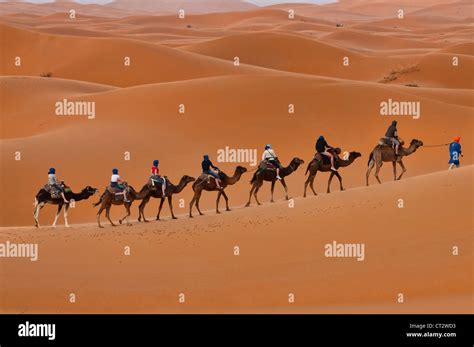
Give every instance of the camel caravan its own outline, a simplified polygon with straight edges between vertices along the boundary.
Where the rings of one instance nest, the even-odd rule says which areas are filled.
[[[212,163],[208,155],[204,155],[201,165],[203,173],[196,179],[185,174],[175,186],[167,177],[159,174],[159,160],[154,160],[148,180],[138,192],[121,177],[117,168],[113,168],[110,182],[94,206],[98,206],[97,219],[98,227],[103,228],[100,219],[103,212],[112,226],[116,226],[109,216],[112,205],[123,205],[127,214],[117,222],[130,225],[131,206],[135,200],[141,200],[138,209],[138,222],[149,222],[145,217],[145,208],[151,198],[160,199],[156,220],[160,220],[160,216],[164,202],[168,201],[172,219],[177,219],[173,211],[172,195],[181,193],[191,182],[194,195],[189,204],[189,218],[193,217],[192,212],[194,205],[199,215],[203,215],[199,203],[203,191],[216,192],[216,213],[220,213],[219,204],[221,197],[225,199],[226,211],[230,211],[229,199],[225,191],[227,187],[236,184],[248,170],[242,166],[237,166],[230,177]],[[397,122],[393,121],[386,132],[369,155],[366,177],[366,183],[368,187],[371,170],[375,167],[375,177],[380,185],[379,171],[384,162],[392,162],[394,180],[400,180],[406,171],[403,158],[412,154],[423,145],[422,141],[413,138],[408,147],[404,147],[404,141],[398,137]],[[330,194],[330,186],[334,176],[338,177],[340,190],[344,191],[340,169],[349,166],[363,154],[355,151],[346,152],[340,157],[342,149],[329,145],[324,137],[320,135],[315,144],[316,152],[306,167],[303,197],[306,197],[308,185],[315,196],[314,182],[317,172],[329,172],[326,192]],[[34,206],[35,227],[39,227],[39,211],[47,204],[57,205],[57,212],[52,226],[55,227],[63,206],[65,226],[69,227],[67,217],[69,208],[75,203],[89,198],[100,191],[88,185],[78,193],[74,193],[64,182],[56,179],[56,169],[50,168],[48,175],[48,182],[36,195]],[[267,144],[262,155],[262,159],[251,178],[249,197],[246,207],[250,206],[252,195],[257,204],[261,205],[257,195],[265,180],[271,183],[271,196],[270,201],[274,202],[274,188],[277,181],[284,187],[286,201],[289,199],[285,178],[297,171],[305,161],[295,156],[287,166],[283,166],[271,145]],[[459,157],[461,153],[460,138],[456,137],[449,147],[450,154],[449,169],[459,166]],[[403,171],[397,177],[397,163]]]

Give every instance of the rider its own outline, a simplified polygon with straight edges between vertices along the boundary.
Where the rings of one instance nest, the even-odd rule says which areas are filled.
[[[276,178],[281,181],[281,176],[280,178],[279,173],[281,166],[281,165],[276,154],[272,148],[270,144],[265,144],[265,149],[262,155],[262,160],[267,162],[274,166],[276,169]]]
[[[400,144],[398,137],[397,125],[397,121],[394,120],[386,131],[385,138],[390,141],[395,150],[395,154],[398,155],[398,151]]]
[[[449,165],[449,170],[453,169],[455,165],[457,169],[458,168],[460,164],[459,160],[459,156],[463,156],[462,155],[460,140],[461,138],[458,136],[453,139],[453,142],[449,144],[450,159],[449,161],[450,167]]]
[[[330,158],[331,166],[331,170],[337,172],[337,170],[334,165],[334,154],[329,151],[329,150],[334,148],[328,144],[325,139],[323,135],[320,135],[318,139],[315,146],[317,153],[328,156]]]
[[[151,169],[151,182],[152,186],[154,186],[156,181],[160,180],[161,178],[162,182],[161,186],[162,190],[162,194],[163,198],[165,195],[166,185],[166,178],[159,175],[159,170],[158,166],[159,164],[159,160],[154,160],[153,163],[153,165]]]
[[[125,181],[121,179],[118,173],[119,173],[119,170],[116,168],[115,167],[112,171],[111,181],[110,185],[113,189],[114,188],[121,190],[124,197],[124,201],[127,202],[131,202],[127,199],[126,192],[126,186],[122,183],[125,183]]]
[[[61,196],[66,204],[70,202],[65,198],[64,189],[63,183],[57,180],[55,173],[56,172],[55,168],[50,168],[48,172],[48,185],[49,185],[51,189],[55,189],[60,192]]]
[[[215,171],[211,170],[211,168],[215,170],[219,171],[219,168],[213,165],[213,164],[210,160],[208,155],[207,154],[203,156],[202,167],[203,174],[206,174],[211,176],[215,178],[217,189],[223,189],[220,185],[221,180],[220,180],[218,175]]]

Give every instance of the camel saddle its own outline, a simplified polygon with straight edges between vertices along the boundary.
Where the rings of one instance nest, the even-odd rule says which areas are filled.
[[[61,190],[56,186],[48,184],[44,184],[46,185],[42,188],[47,192],[50,193],[52,199],[57,199],[61,198]],[[64,185],[62,185],[65,194],[66,193],[71,191],[71,189],[70,188]]]
[[[109,193],[113,194],[114,198],[114,200],[119,201],[123,201],[124,199],[124,192],[129,189],[127,185],[123,190],[118,187],[111,187],[109,184],[106,189]]]
[[[390,139],[391,138],[383,137],[379,139],[378,144],[378,145],[383,146],[392,146],[392,143]],[[399,143],[400,141],[400,145],[401,147],[404,143],[403,139],[399,138],[398,139]]]
[[[164,178],[158,175],[154,175],[149,178],[148,183],[147,183],[150,188],[155,189],[158,187],[156,186],[161,186],[164,182]],[[167,181],[167,177],[165,175],[165,177]]]
[[[262,160],[259,164],[259,171],[270,170],[276,170],[277,167],[269,161],[265,160]]]
[[[321,153],[316,153],[313,160],[316,161],[322,162],[325,165],[329,165],[331,164],[330,157]],[[327,151],[334,155],[334,163],[337,168],[339,160],[339,159],[338,155],[341,153],[341,149],[339,148],[333,148],[335,149],[330,149]]]
[[[204,173],[202,173],[198,178],[198,180],[205,181],[207,181],[209,184],[211,179],[215,179],[215,177],[211,175]],[[221,171],[219,171],[218,174],[219,179],[223,180],[227,176]]]

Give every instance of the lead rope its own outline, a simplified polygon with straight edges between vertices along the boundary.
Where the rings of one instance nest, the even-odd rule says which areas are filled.
[[[426,145],[426,146],[424,145],[423,147],[437,147],[446,146],[450,144],[448,143],[444,143],[446,144],[431,145]]]

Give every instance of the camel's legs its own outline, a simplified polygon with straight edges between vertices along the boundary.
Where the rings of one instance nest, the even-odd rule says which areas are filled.
[[[177,219],[177,217],[175,217],[173,210],[172,199],[172,195],[168,195],[168,202],[172,217],[172,219]]]
[[[314,194],[314,195],[318,195],[317,194],[314,188],[314,182],[317,172],[312,176],[310,183],[310,187]]]
[[[69,204],[66,204],[64,209],[64,213],[65,227],[68,227],[66,228],[70,227],[68,223],[67,216],[68,216]]]
[[[140,223],[142,219],[142,217],[144,222],[148,222],[148,220],[146,220],[144,213],[144,209],[147,203],[148,203],[150,199],[151,198],[147,197],[143,199],[139,206],[139,215],[138,220]]]
[[[200,215],[204,215],[201,211],[199,205],[199,203],[202,191],[200,191],[197,196],[196,199],[196,207]]]
[[[404,173],[407,171],[404,165],[402,160],[401,160],[398,162],[402,169],[402,173],[400,175],[397,179],[398,180],[400,180]]]
[[[396,161],[392,161],[393,170],[394,180],[397,180],[396,167]]]
[[[260,188],[263,184],[263,181],[257,181],[255,184],[255,189],[253,193],[255,199],[258,205],[262,205],[261,204],[258,199],[257,194]]]
[[[119,220],[119,222],[121,225],[123,221],[126,220],[126,224],[128,225],[132,225],[129,223],[129,219],[128,219],[130,215],[130,208],[131,204],[125,203],[124,206],[126,210],[126,214],[123,218]]]
[[[165,198],[162,197],[160,201],[160,203],[158,213],[156,219],[156,220],[160,220],[160,214],[162,209],[163,203],[164,205]]]
[[[220,212],[218,208],[220,198],[222,194],[222,190],[219,190],[218,193],[216,200],[216,213],[219,214]]]
[[[366,185],[369,186],[369,177],[371,172],[373,168],[375,163],[374,159],[370,160],[368,164],[368,168],[366,174]]]
[[[103,227],[100,222],[100,216],[102,212],[104,209],[104,208],[102,205],[99,209],[99,210],[97,214],[97,220],[99,228],[103,228]]]
[[[310,173],[304,184],[304,192],[303,197],[307,197],[306,196],[307,187],[310,182],[312,177],[311,173]]]
[[[132,225],[129,221],[129,217],[131,214],[131,204],[126,204],[125,207],[127,212],[126,219],[126,224],[127,226],[131,226]]]
[[[249,195],[249,199],[246,205],[244,206],[246,207],[250,206],[252,194],[253,194],[256,187],[255,183],[255,181],[252,185]]]
[[[110,217],[110,210],[111,206],[107,206],[106,209],[106,217],[109,221],[112,226],[116,226],[112,221]]]
[[[340,190],[343,191],[344,189],[342,183],[342,178],[338,172],[336,172],[332,171],[329,178],[328,182],[327,193],[330,193],[330,185],[334,176],[336,176],[338,178],[340,185]]]
[[[344,191],[344,189],[342,183],[342,178],[339,173],[340,172],[335,172],[335,174],[339,180],[340,186],[340,190],[343,191]]]
[[[274,202],[274,197],[273,199],[274,193],[275,181],[272,181],[271,184],[271,200],[269,201]]]
[[[306,194],[308,185],[310,185],[310,187],[315,195],[317,195],[312,186],[314,181],[314,179],[316,175],[317,171],[313,174],[310,170],[309,173],[309,175],[306,181],[305,182],[304,189],[304,193],[303,197],[306,197]]]
[[[381,163],[376,163],[376,167],[375,176],[379,184],[381,184],[381,182],[378,175],[381,167],[382,167],[383,163],[384,162],[379,162]]]
[[[197,192],[195,191],[194,195],[190,203],[189,208],[189,216],[190,218],[194,217],[192,215],[192,208],[196,200]]]
[[[225,192],[223,191],[225,190],[222,190],[222,194],[225,200],[226,204],[226,211],[230,211],[231,209],[229,207],[228,200],[229,200]]]
[[[58,204],[58,207],[57,212],[55,216],[54,221],[52,225],[53,228],[57,227],[56,226],[57,221],[60,214],[62,208],[62,204],[60,204],[62,203]]]
[[[333,177],[335,174],[335,172],[333,171],[331,171],[330,176],[328,180],[327,193],[330,193],[330,187]]]
[[[283,177],[280,181],[283,186],[285,190],[285,196],[286,200],[290,199],[288,197],[288,191],[285,180],[284,179]]]
[[[39,222],[39,218],[40,210],[44,207],[45,203],[46,202],[37,203],[39,202],[35,201],[35,208],[34,212],[35,224],[36,227],[40,227]]]

